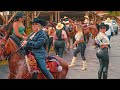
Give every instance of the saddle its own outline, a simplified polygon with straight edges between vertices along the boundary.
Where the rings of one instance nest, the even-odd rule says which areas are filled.
[[[46,67],[51,73],[55,73],[58,72],[58,68],[60,65],[59,61],[56,60],[56,58],[49,56],[48,56],[46,60]],[[29,53],[27,56],[28,58],[28,63],[30,67],[31,72],[38,71],[36,72],[41,73],[41,71],[38,66],[34,55],[30,52]],[[51,57],[51,58],[50,59],[50,57]]]

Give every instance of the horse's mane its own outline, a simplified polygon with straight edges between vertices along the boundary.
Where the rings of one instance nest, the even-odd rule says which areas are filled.
[[[6,34],[6,39],[8,39],[10,35],[12,35],[13,23],[11,22],[9,23],[7,23],[9,24],[5,26],[4,29],[6,31],[7,35]]]

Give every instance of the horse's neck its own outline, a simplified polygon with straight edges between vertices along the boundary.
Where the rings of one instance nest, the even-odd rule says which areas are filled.
[[[16,44],[9,38],[9,41],[8,41],[11,53],[16,51],[18,48]]]
[[[21,54],[19,50],[17,51],[18,48],[15,44],[10,38],[9,41],[10,42],[8,42],[10,46],[9,45],[11,52],[11,53],[15,53],[11,55],[11,56],[8,61],[9,65],[10,72],[14,74],[15,75],[11,77],[13,78],[17,78],[15,79],[20,78],[21,79],[25,78],[25,74],[26,75],[29,73],[26,62],[25,57]]]

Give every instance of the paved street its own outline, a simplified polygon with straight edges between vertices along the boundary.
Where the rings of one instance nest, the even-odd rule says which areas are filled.
[[[97,74],[99,67],[99,62],[96,56],[96,49],[93,49],[92,44],[93,40],[91,38],[89,45],[88,47],[87,45],[86,52],[86,57],[88,66],[87,69],[88,67],[87,71],[83,71],[80,69],[82,66],[82,60],[80,54],[78,54],[78,59],[77,64],[76,66],[69,69],[69,72],[67,76],[68,79],[97,79]],[[120,79],[120,68],[119,70],[120,66],[120,42],[119,44],[120,40],[120,33],[119,35],[113,36],[111,39],[111,50],[109,52],[110,59],[109,68],[108,75],[108,79]],[[70,65],[71,60],[69,59],[72,58],[72,53],[73,51],[69,53],[71,55],[66,55],[65,57],[67,60]]]
[[[69,71],[67,75],[67,79],[97,79],[97,74],[99,67],[99,62],[96,56],[96,48],[95,50],[92,46],[93,41],[91,38],[90,41],[88,45],[87,46],[86,51],[87,67],[87,71],[83,71],[81,70],[82,64],[82,60],[79,52],[78,56],[77,65],[74,67],[69,68]],[[113,36],[112,35],[111,42],[111,50],[109,52],[110,59],[109,68],[108,75],[108,79],[120,79],[120,32],[119,35]],[[0,66],[0,79],[6,79],[8,74],[8,65],[3,65],[5,66]],[[70,63],[72,59],[74,49],[73,51],[71,48],[71,51],[64,55],[64,57],[67,61],[70,65]]]

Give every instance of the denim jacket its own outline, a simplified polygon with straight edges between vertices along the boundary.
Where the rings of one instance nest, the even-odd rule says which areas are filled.
[[[30,40],[30,36],[34,35],[33,34],[32,32],[28,38],[28,41],[25,47],[26,50],[30,50],[35,56],[36,58],[36,56],[40,58],[44,58],[44,60],[47,56],[47,53],[44,47],[45,42],[46,44],[47,37],[44,31],[42,30],[40,30],[40,31],[36,33],[32,39],[33,40]]]

